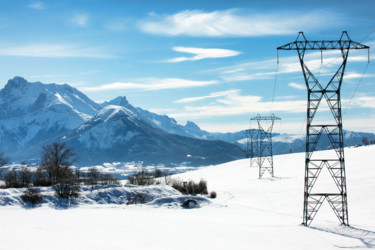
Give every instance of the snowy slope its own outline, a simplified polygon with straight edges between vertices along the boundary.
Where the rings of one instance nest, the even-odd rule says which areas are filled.
[[[152,127],[132,111],[122,106],[109,105],[100,110],[94,117],[66,135],[63,140],[76,151],[80,158],[78,165],[84,166],[116,161],[125,162],[137,161],[152,165],[163,164],[173,166],[184,164],[196,166],[215,164],[242,158],[243,154],[242,150],[235,145],[220,141],[209,141],[196,139],[167,133],[160,129]]]
[[[120,96],[108,102],[104,102],[102,105],[105,107],[109,105],[115,105],[122,106],[130,110],[139,116],[143,120],[151,126],[162,130],[168,133],[173,134],[195,138],[206,139],[206,135],[209,135],[210,133],[202,130],[194,123],[190,121],[187,122],[185,126],[178,124],[176,120],[165,115],[159,115],[155,113],[136,107],[132,106],[127,100],[125,96]]]
[[[218,197],[202,208],[189,210],[178,208],[169,209],[163,206],[157,208],[146,205],[101,206],[83,205],[74,209],[58,210],[44,207],[30,210],[16,207],[0,207],[0,220],[3,224],[0,228],[1,247],[5,249],[51,249],[91,249],[244,249],[305,249],[309,250],[324,249],[339,249],[348,248],[352,249],[375,248],[375,181],[375,172],[371,157],[375,150],[374,146],[346,149],[346,161],[349,214],[350,227],[342,227],[328,205],[324,204],[310,227],[301,226],[302,218],[304,159],[304,153],[274,156],[276,177],[258,180],[258,168],[249,168],[249,160],[240,160],[178,175],[185,180],[205,178],[208,182],[209,190],[216,190]],[[328,185],[333,180],[328,179],[320,185]],[[321,151],[321,155],[329,155],[331,151]],[[62,241],[61,234],[67,240]]]

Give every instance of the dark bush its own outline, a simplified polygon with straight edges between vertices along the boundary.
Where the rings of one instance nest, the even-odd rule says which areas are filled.
[[[137,193],[133,195],[129,195],[127,198],[127,205],[138,204],[142,204],[146,203],[146,202],[148,195],[145,193]]]
[[[210,194],[210,198],[215,199],[217,197],[217,193],[215,191],[211,191]]]
[[[17,173],[14,169],[7,172],[6,173],[4,178],[6,187],[9,188],[17,188],[21,187],[21,184],[19,182],[17,178]]]
[[[190,194],[194,195],[199,194],[208,194],[207,187],[207,182],[204,180],[200,180],[200,182],[198,183],[193,182],[195,181],[190,180],[189,182],[178,180],[173,180],[172,183],[172,187],[184,194]]]
[[[40,192],[40,191],[34,188],[27,188],[24,193],[21,197],[22,201],[27,203],[31,203],[33,205],[37,204],[43,201],[43,197]]]
[[[120,185],[120,183],[117,178],[112,175],[108,173],[103,173],[102,175],[101,173],[100,183],[103,185]]]
[[[48,187],[52,185],[52,183],[50,179],[48,178],[37,178],[34,182],[34,186]]]
[[[58,196],[64,199],[72,198],[76,198],[79,197],[80,191],[80,187],[78,184],[74,183],[59,183],[55,185],[54,184],[53,188]]]
[[[155,178],[159,178],[165,176],[164,172],[160,169],[155,169],[152,174]]]

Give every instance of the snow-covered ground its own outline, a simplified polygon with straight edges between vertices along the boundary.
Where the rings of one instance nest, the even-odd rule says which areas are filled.
[[[178,177],[187,180],[207,179],[209,191],[216,191],[218,195],[216,199],[198,209],[184,209],[174,206],[160,206],[158,202],[151,205],[103,205],[81,204],[77,207],[68,209],[56,209],[48,206],[32,209],[26,209],[19,206],[0,206],[0,249],[237,249],[306,249],[375,248],[375,171],[372,157],[375,152],[375,146],[345,149],[350,227],[342,227],[328,204],[324,203],[310,227],[301,226],[302,218],[304,162],[304,154],[300,153],[296,154],[280,155],[274,157],[275,177],[258,180],[258,168],[249,168],[249,159],[236,161],[179,174]],[[322,170],[322,181],[315,184],[329,188],[333,180],[325,177]],[[328,155],[333,152],[325,151],[318,154]]]

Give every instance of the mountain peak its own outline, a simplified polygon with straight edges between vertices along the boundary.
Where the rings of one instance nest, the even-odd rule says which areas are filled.
[[[103,104],[102,102],[102,106],[106,106],[113,105],[126,107],[129,106],[129,103],[126,97],[124,96],[119,96],[112,100],[104,102]]]
[[[105,121],[107,121],[115,117],[119,116],[136,117],[136,116],[133,112],[126,108],[121,106],[113,105],[109,105],[103,108],[97,113],[96,118],[99,118]]]
[[[200,130],[200,129],[197,124],[193,123],[195,122],[187,121],[186,125],[184,126],[187,128],[191,129],[195,129]]]
[[[3,92],[5,93],[3,94],[12,92],[13,89],[23,89],[30,84],[27,80],[22,77],[17,76],[12,79],[8,80],[7,84],[5,86]]]

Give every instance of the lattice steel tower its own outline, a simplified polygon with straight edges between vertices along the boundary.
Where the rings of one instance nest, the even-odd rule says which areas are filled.
[[[258,154],[258,150],[257,145],[258,141],[257,139],[258,131],[257,131],[253,129],[247,129],[249,130],[245,130],[245,132],[247,139],[247,143],[246,154],[249,159],[250,157],[250,167],[254,167],[257,161]]]
[[[267,170],[271,176],[274,176],[273,166],[273,162],[272,139],[272,131],[275,120],[282,120],[273,114],[270,116],[262,116],[258,115],[250,120],[257,120],[259,130],[258,135],[258,139],[256,142],[256,146],[258,155],[259,177],[261,179],[263,175]],[[269,123],[267,125],[266,130],[262,127],[261,121],[268,121]]]
[[[307,41],[302,31],[298,34],[297,40],[277,48],[277,50],[296,50],[298,54],[301,67],[308,93],[307,110],[306,144],[305,165],[304,197],[303,220],[304,226],[309,226],[324,201],[327,200],[336,215],[342,224],[349,225],[348,214],[346,180],[344,154],[344,148],[342,123],[340,90],[348,57],[349,51],[353,49],[369,49],[368,46],[352,41],[349,37],[345,30],[338,41]],[[304,62],[304,58],[306,50],[317,50],[322,52],[324,50],[341,50],[342,62],[338,69],[329,81],[325,84],[320,83]],[[327,167],[328,171],[337,187],[337,192],[314,192],[314,186],[321,172],[324,167]],[[327,135],[335,152],[334,157],[326,159],[322,159],[313,155],[316,148],[317,144],[323,133]],[[331,124],[316,124],[312,122],[324,96],[324,98],[334,118]]]

